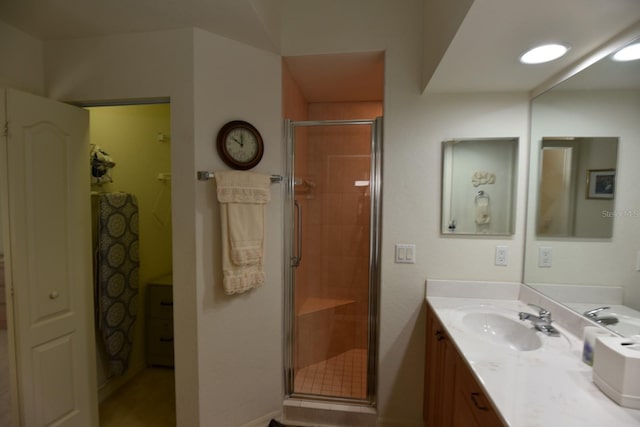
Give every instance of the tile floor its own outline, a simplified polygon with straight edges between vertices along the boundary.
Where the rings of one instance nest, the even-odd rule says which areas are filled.
[[[100,427],[176,427],[175,399],[175,386],[174,373],[173,369],[153,368],[147,368],[128,383],[100,404]]]
[[[366,398],[367,376],[367,349],[353,349],[337,356],[301,369],[296,373],[294,383],[294,391],[298,393],[313,394],[326,396],[362,399]]]

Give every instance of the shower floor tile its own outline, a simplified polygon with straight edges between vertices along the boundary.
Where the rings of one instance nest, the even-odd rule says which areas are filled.
[[[329,359],[298,370],[295,376],[294,385],[294,391],[298,393],[313,394],[328,396],[362,399],[366,399],[367,374],[366,370],[367,364],[367,349],[353,349]]]

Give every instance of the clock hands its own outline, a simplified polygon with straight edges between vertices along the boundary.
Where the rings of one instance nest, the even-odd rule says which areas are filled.
[[[239,120],[235,120],[226,123],[219,131],[217,137],[217,149],[220,156],[226,164],[236,169],[243,170],[250,169],[259,163],[263,153],[263,141],[258,131],[252,125],[247,122]]]
[[[242,149],[244,144],[243,140],[243,137],[241,133],[240,137],[240,141],[239,141],[234,137],[232,137],[233,140],[240,145],[240,146]]]

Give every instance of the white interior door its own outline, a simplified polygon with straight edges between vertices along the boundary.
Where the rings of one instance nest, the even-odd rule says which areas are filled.
[[[12,90],[5,90],[7,128],[6,147],[6,182],[2,196],[2,203],[8,203],[9,247],[5,248],[10,260],[10,276],[7,280],[13,291],[14,328],[21,426],[38,426],[90,427],[98,424],[93,328],[93,294],[91,272],[88,130],[88,113],[84,110],[32,95]]]

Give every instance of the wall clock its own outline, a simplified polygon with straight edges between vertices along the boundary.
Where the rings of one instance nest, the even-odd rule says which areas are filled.
[[[235,169],[242,170],[247,170],[256,166],[261,160],[264,150],[264,146],[262,138],[258,130],[252,125],[246,121],[235,120],[227,123],[219,130],[217,137],[217,150],[222,160],[229,166]]]

